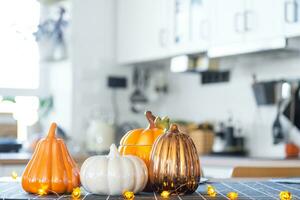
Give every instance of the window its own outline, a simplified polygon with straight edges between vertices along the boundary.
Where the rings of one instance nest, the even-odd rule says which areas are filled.
[[[28,91],[36,91],[40,88],[39,81],[39,76],[40,72],[39,67],[39,52],[38,45],[33,34],[37,29],[40,19],[40,3],[36,0],[2,0],[0,3],[0,96],[0,113],[10,113],[16,121],[18,129],[17,133],[19,141],[25,141],[27,137],[27,126],[29,126],[36,122],[38,117],[39,98],[32,96],[21,96],[25,93],[28,95]],[[2,95],[9,95],[12,101],[8,101],[2,98]],[[0,119],[2,124],[4,119]]]
[[[37,29],[40,17],[40,3],[36,0],[4,0],[0,2],[0,88],[17,89],[38,89],[39,85],[39,54],[38,47],[33,34]]]

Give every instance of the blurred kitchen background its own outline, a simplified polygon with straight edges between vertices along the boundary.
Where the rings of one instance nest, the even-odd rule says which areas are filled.
[[[248,165],[251,161],[266,163],[290,160],[284,164],[291,165],[298,161],[300,141],[300,37],[300,0],[294,0],[83,0],[5,0],[0,2],[0,96],[0,152],[20,152],[0,155],[0,168],[4,169],[3,174],[11,172],[12,167],[20,173],[26,160],[31,154],[38,140],[46,134],[50,122],[55,121],[59,126],[58,134],[65,139],[72,154],[83,155],[107,152],[111,143],[119,143],[120,138],[130,129],[148,126],[143,112],[150,109],[155,115],[166,116],[181,124],[181,129],[191,136],[195,142],[205,170],[209,176],[227,176],[232,163],[240,162]]]

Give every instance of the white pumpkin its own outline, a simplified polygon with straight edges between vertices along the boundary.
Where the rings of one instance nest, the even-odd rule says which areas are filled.
[[[148,171],[146,166],[144,162],[138,157],[129,155],[121,156],[118,151],[116,146],[113,143],[110,148],[110,153],[106,156],[93,156],[87,159],[83,164],[81,168],[80,175],[81,183],[85,190],[91,193],[97,194],[108,195],[121,195],[125,191],[132,191],[135,193],[142,191],[145,187],[147,183],[148,179]]]

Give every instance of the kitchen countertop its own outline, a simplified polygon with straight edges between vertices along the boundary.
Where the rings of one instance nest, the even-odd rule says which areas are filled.
[[[223,156],[207,155],[203,155],[205,156],[200,156],[200,161],[202,166],[215,166],[222,167],[245,166],[268,166],[289,167],[300,167],[300,159],[295,159],[273,158],[265,158],[245,157]],[[0,153],[0,165],[2,165],[27,164],[31,157],[32,153]],[[89,155],[85,154],[81,154],[72,156],[77,163],[83,163],[84,160],[88,158]]]
[[[202,166],[213,166],[224,167],[245,166],[254,166],[261,167],[266,166],[287,167],[300,167],[300,159],[293,159],[275,158],[271,158],[265,157],[267,158],[259,157],[244,157],[224,156],[206,155],[204,156],[200,156],[200,161]]]

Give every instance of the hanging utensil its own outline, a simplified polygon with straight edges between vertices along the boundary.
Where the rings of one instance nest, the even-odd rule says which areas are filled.
[[[147,84],[147,80],[149,79],[149,74],[147,71],[137,67],[134,69],[133,76],[133,84],[135,88],[135,89],[131,96],[130,95],[131,108],[132,112],[137,113],[144,112],[146,104],[148,103],[148,99],[144,92],[142,91],[144,91]]]
[[[280,122],[281,110],[281,106],[283,101],[281,99],[278,103],[277,108],[277,114],[274,122],[272,128],[273,140],[273,144],[279,144],[279,143],[284,141],[284,133],[283,128]]]

